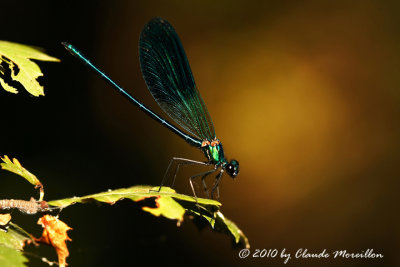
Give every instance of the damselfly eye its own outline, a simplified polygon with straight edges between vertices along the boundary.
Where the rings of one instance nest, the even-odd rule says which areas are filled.
[[[230,177],[234,178],[238,175],[239,171],[239,162],[235,160],[231,160],[231,162],[227,164],[226,168],[225,169],[229,176],[232,176]]]

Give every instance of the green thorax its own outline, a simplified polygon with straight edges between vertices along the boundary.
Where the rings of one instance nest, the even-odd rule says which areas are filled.
[[[203,147],[202,148],[203,151],[210,163],[214,164],[223,165],[226,163],[226,158],[225,160],[223,148],[221,143],[219,143],[215,145],[214,146],[210,144]]]

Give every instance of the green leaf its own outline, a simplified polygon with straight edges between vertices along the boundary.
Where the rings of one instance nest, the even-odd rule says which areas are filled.
[[[11,71],[11,79],[20,83],[28,92],[34,96],[44,95],[43,88],[38,82],[37,78],[43,75],[38,65],[29,59],[58,62],[60,60],[56,58],[48,56],[37,48],[7,41],[0,41],[0,63],[5,62]],[[13,93],[18,93],[16,88],[8,84],[1,78],[4,74],[4,67],[0,68],[0,85],[7,91]],[[15,70],[18,66],[19,71]]]
[[[6,232],[5,230],[0,230],[0,245],[3,246],[11,248],[17,250],[22,250],[24,246],[24,242],[30,239],[33,243],[34,242],[28,233],[24,230],[18,226],[12,223],[10,223],[10,225]]]
[[[1,245],[0,246],[0,266],[15,267],[24,267],[28,266],[24,263],[28,262],[27,258],[25,257],[21,251],[8,247]]]
[[[224,232],[228,232],[232,235],[234,239],[234,243],[239,245],[241,247],[250,248],[250,246],[249,242],[247,238],[244,234],[237,226],[235,223],[228,219],[219,211],[218,210],[215,228],[219,231]]]
[[[223,233],[230,235],[233,239],[234,245],[243,248],[250,248],[249,242],[247,238],[244,234],[237,226],[235,223],[228,219],[219,211],[215,212],[213,215],[213,217],[208,214],[203,212],[201,215],[198,211],[191,211],[196,215],[206,220],[212,227],[215,231]]]
[[[191,203],[192,208],[200,205],[211,210],[218,210],[221,204],[217,201],[206,199],[197,199],[197,203],[195,198],[186,195],[178,194],[172,189],[164,186],[160,192],[157,191],[158,187],[139,185],[141,186],[135,186],[128,188],[119,189],[101,193],[80,197],[76,197],[52,201],[48,202],[49,205],[63,208],[76,203],[83,203],[92,200],[113,204],[122,199],[130,199],[136,202],[149,198],[156,198],[156,208],[149,207],[145,207],[142,209],[157,216],[162,215],[167,218],[171,219],[175,219],[179,221],[183,221],[183,216],[186,210],[175,200],[178,200]]]
[[[172,219],[176,219],[179,221],[183,221],[183,217],[185,213],[185,209],[174,200],[172,198],[168,197],[157,197],[155,201],[156,201],[156,203],[157,207],[153,208],[147,207],[143,207],[143,210],[148,212],[156,216],[158,216],[162,215],[167,218]]]
[[[24,244],[28,240],[35,244],[35,242],[27,232],[16,224],[10,223],[8,228],[4,229],[0,229],[0,266],[6,266],[15,267],[26,266],[24,263],[28,262],[27,257],[26,259],[22,252]]]
[[[5,155],[4,158],[0,157],[3,162],[4,163],[0,163],[2,169],[7,170],[14,173],[19,175],[26,179],[27,181],[36,186],[41,186],[41,183],[37,177],[22,166],[19,161],[15,158],[14,157],[12,162],[7,155]]]
[[[170,219],[174,219],[178,220],[178,226],[183,220],[184,214],[193,215],[199,218],[206,220],[214,230],[231,235],[235,244],[244,247],[250,247],[246,237],[238,227],[231,221],[225,218],[219,210],[222,204],[217,201],[208,199],[198,198],[176,193],[173,189],[164,186],[161,191],[157,192],[159,187],[155,187],[143,185],[127,188],[119,189],[101,193],[80,197],[76,197],[51,201],[47,202],[51,206],[64,208],[76,203],[85,203],[93,200],[106,203],[113,204],[118,201],[124,199],[130,199],[136,202],[149,198],[155,198],[156,207],[143,207],[143,210],[151,213],[156,216],[163,216]]]

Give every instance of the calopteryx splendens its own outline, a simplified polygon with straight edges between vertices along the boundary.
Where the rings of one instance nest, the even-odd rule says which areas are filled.
[[[162,18],[154,18],[146,24],[140,35],[139,50],[140,65],[144,79],[152,95],[161,108],[165,112],[187,132],[187,134],[155,113],[127,92],[87,59],[80,51],[70,44],[62,43],[68,51],[94,70],[130,101],[151,117],[182,138],[191,145],[200,149],[207,158],[206,162],[198,161],[175,157],[171,160],[160,186],[160,191],[172,165],[176,163],[176,170],[174,176],[174,181],[180,165],[186,164],[213,165],[213,169],[190,177],[190,183],[194,196],[196,196],[192,180],[197,177],[201,177],[205,192],[208,192],[204,179],[209,175],[219,170],[211,192],[211,198],[214,198],[214,193],[217,189],[223,173],[225,170],[231,178],[235,178],[239,172],[239,163],[235,159],[228,162],[224,155],[222,144],[216,137],[213,123],[202,98],[196,86],[185,52],[178,36],[171,24]]]

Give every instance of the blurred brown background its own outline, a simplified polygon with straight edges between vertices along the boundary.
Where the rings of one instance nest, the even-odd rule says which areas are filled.
[[[371,266],[395,266],[400,264],[399,197],[400,115],[400,29],[399,4],[394,1],[135,1],[27,2],[2,3],[0,39],[44,47],[50,55],[61,58],[62,63],[39,63],[46,75],[40,80],[45,87],[46,97],[34,98],[23,92],[15,96],[0,90],[0,106],[2,113],[0,154],[16,157],[45,184],[47,200],[87,194],[139,184],[159,184],[172,155],[203,160],[203,155],[146,116],[65,51],[59,43],[65,40],[75,45],[129,92],[164,116],[147,90],[140,73],[137,44],[141,29],[149,19],[158,15],[170,21],[179,34],[189,59],[197,84],[213,119],[218,137],[223,143],[226,155],[240,160],[241,172],[235,182],[225,175],[221,191],[222,212],[240,226],[249,239],[252,253],[257,248],[285,249],[293,255],[300,247],[315,252],[342,250],[359,252],[371,249],[384,255],[384,259],[291,259],[290,265]],[[240,259],[229,238],[206,229],[199,231],[189,219],[178,229],[172,221],[151,217],[127,200],[113,206],[79,205],[64,210],[59,217],[72,226],[69,262],[71,266],[130,266],[141,262],[151,266],[158,264],[188,264],[198,266],[241,265],[284,265],[281,259]],[[30,186],[12,174],[1,172],[0,198],[28,198],[35,193]],[[33,226],[38,218],[14,214],[17,222],[38,235],[41,230]],[[186,168],[179,177],[177,191],[190,194],[188,176],[196,170]],[[32,266],[44,266],[32,255]],[[56,257],[49,249],[48,258]]]

